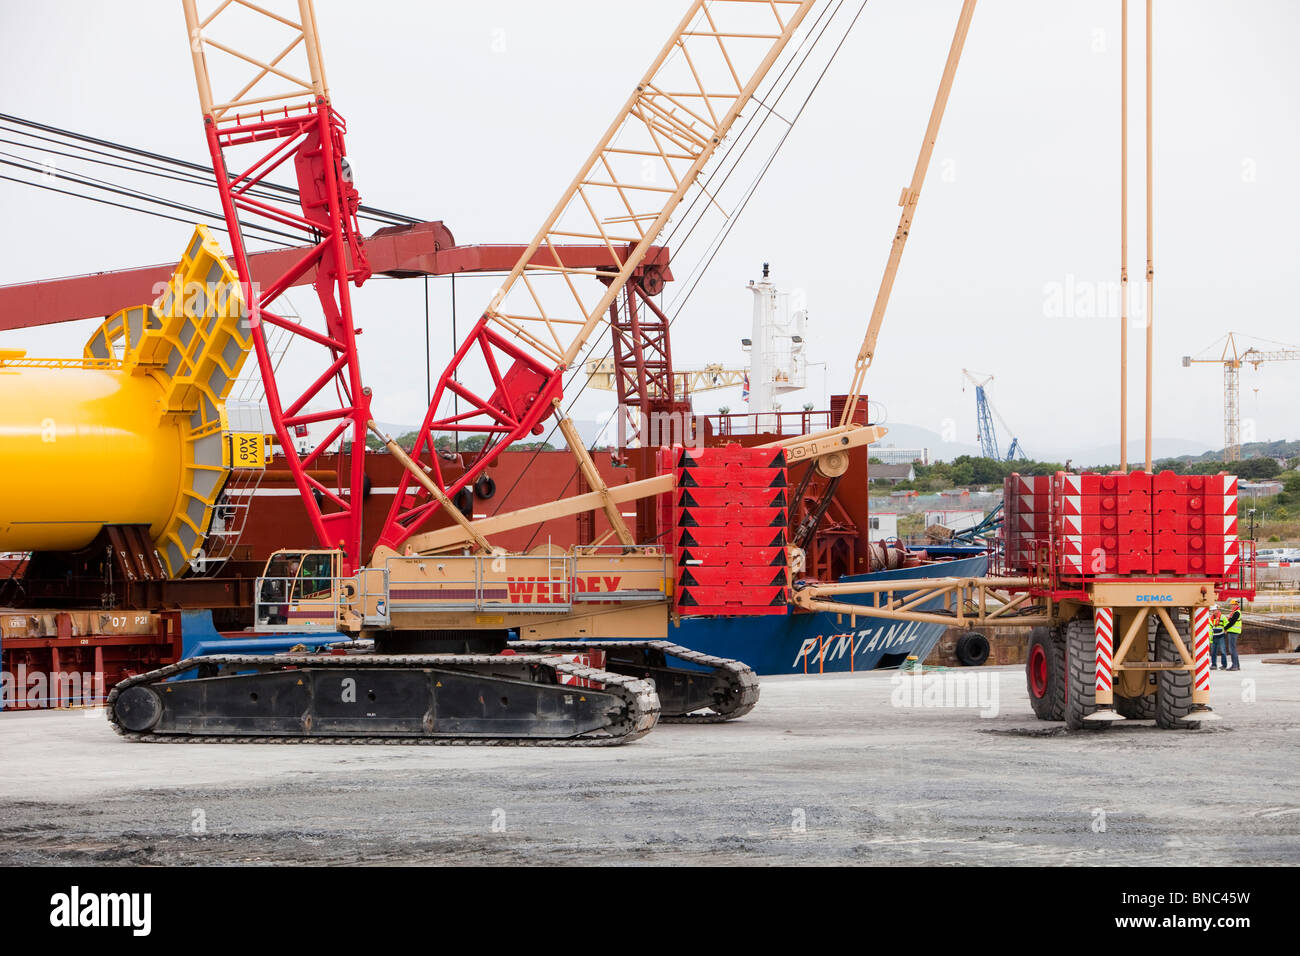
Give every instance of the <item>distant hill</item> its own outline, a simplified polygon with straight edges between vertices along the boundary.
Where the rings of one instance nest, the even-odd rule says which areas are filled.
[[[948,461],[963,455],[979,456],[981,450],[977,444],[944,441],[939,433],[929,429],[905,423],[884,422],[883,425],[888,431],[883,441],[872,446],[873,451],[891,446],[899,448],[929,448],[930,461]]]
[[[1300,440],[1276,440],[1278,441],[1244,443],[1241,447],[1241,457],[1245,459],[1263,457],[1289,459],[1300,456]],[[1196,456],[1186,456],[1181,460],[1194,461],[1222,460],[1224,449],[1219,449]]]
[[[1203,458],[1222,458],[1222,450],[1216,451],[1206,450],[1203,443],[1184,439],[1154,437],[1152,443],[1153,458],[1158,459],[1173,459],[1196,460]],[[1045,457],[1060,460],[1070,458],[1077,467],[1090,467],[1119,462],[1119,442],[1071,450],[1057,450],[1054,454],[1050,448]],[[1141,461],[1145,458],[1145,446],[1143,440],[1129,441],[1128,462]]]

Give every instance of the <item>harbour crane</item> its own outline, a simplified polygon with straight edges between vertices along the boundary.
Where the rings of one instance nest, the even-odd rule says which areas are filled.
[[[1027,456],[1020,445],[1018,437],[1013,437],[1004,459],[1001,454],[996,431],[993,422],[994,417],[1000,422],[1005,432],[1012,433],[1010,428],[988,398],[986,387],[993,379],[992,374],[981,379],[967,369],[962,369],[963,376],[975,386],[978,434],[982,457],[998,460],[1012,461],[1018,459],[1027,460]]]
[[[1276,343],[1274,348],[1262,349],[1253,346],[1243,349],[1238,348],[1236,332],[1228,332],[1218,357],[1204,357],[1182,356],[1182,367],[1189,367],[1194,364],[1219,364],[1223,365],[1224,387],[1223,403],[1224,413],[1224,463],[1238,462],[1241,458],[1240,387],[1240,371],[1243,364],[1251,364],[1256,370],[1265,362],[1300,360],[1300,348]],[[1203,356],[1212,349],[1213,344],[1198,355]]]

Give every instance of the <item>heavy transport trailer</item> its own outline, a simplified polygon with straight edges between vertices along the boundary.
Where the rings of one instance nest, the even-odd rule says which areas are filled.
[[[1069,729],[1101,729],[1125,719],[1154,719],[1159,728],[1193,728],[1218,719],[1209,706],[1210,612],[1219,600],[1254,597],[1253,541],[1238,541],[1236,481],[1234,477],[1131,473],[1007,477],[1004,489],[1005,520],[999,542],[1002,577],[933,579],[919,589],[911,582],[795,586],[795,606],[859,617],[930,621],[968,629],[991,626],[1032,628],[1026,660],[1026,680],[1033,711],[1040,720],[1064,721]],[[873,594],[872,605],[850,604],[837,599],[850,595]],[[920,611],[919,606],[939,598],[943,607]]]
[[[1216,590],[1215,580],[1176,578],[1141,581],[1100,581],[1089,585],[1081,595],[1057,602],[1028,578],[933,579],[923,582],[795,586],[795,606],[841,614],[852,620],[861,617],[940,623],[959,628],[1024,627],[1031,629],[1025,669],[1031,707],[1038,720],[1064,721],[1068,729],[1102,729],[1124,719],[1155,720],[1159,727],[1197,729],[1201,722],[1221,719],[1209,708],[1209,613],[1215,602],[1234,590]],[[919,612],[911,608],[936,598],[946,598],[942,609]],[[873,605],[851,604],[837,599],[850,595],[874,595]]]

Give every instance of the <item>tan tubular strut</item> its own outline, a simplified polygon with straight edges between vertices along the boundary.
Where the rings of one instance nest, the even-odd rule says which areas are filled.
[[[498,534],[598,509],[604,506],[606,500],[613,504],[619,504],[673,491],[674,479],[673,474],[665,474],[606,489],[606,499],[599,492],[590,492],[474,521],[466,527],[448,527],[412,536],[407,542],[418,553],[434,553],[463,545],[471,534]]]
[[[948,57],[910,185],[903,190],[899,203],[903,210],[863,343],[856,361],[854,376],[840,422],[842,426],[853,420],[867,371],[872,362],[877,341],[919,197],[929,165],[960,57],[974,11],[976,0],[964,1]]]
[[[1120,331],[1120,472],[1128,472],[1128,300],[1129,293],[1128,278],[1128,0],[1122,0],[1121,7],[1122,22],[1121,35],[1121,212]]]
[[[477,530],[472,523],[424,471],[393,439],[381,431],[372,419],[367,423],[370,430],[385,443],[387,449],[439,503],[445,511],[459,526],[464,535],[460,543],[471,542],[478,549],[486,553],[491,553],[493,549],[487,539]]]
[[[431,553],[461,546],[468,540],[471,532],[481,535],[498,534],[605,507],[607,503],[612,506],[674,491],[674,475],[665,474],[605,489],[603,493],[594,491],[470,522],[461,527],[448,527],[412,536],[407,542],[419,553]],[[888,430],[879,426],[851,426],[808,435],[794,436],[764,447],[780,446],[786,448],[787,464],[794,464],[868,445],[884,437]]]
[[[602,501],[602,509],[614,533],[625,547],[635,547],[634,536],[627,526],[618,507],[611,498],[609,489],[597,468],[571,419],[560,411],[560,400],[553,400],[559,422],[559,427],[571,451],[577,460],[579,467],[588,486]]]

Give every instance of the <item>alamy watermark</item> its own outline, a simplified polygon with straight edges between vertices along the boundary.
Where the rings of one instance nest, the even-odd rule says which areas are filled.
[[[634,440],[642,447],[670,447],[676,444],[692,451],[703,451],[705,438],[704,416],[683,412],[668,412],[638,413],[635,434],[630,433],[631,423],[625,415],[618,418],[618,439],[620,447],[630,447]]]
[[[891,690],[890,701],[892,706],[900,708],[940,708],[977,709],[982,718],[996,717],[1000,706],[999,673],[992,670],[975,670],[971,671],[934,671],[917,674],[897,672],[890,679]]]
[[[1122,313],[1122,285],[1118,280],[1108,281],[1089,280],[1068,273],[1063,279],[1046,282],[1042,288],[1044,317],[1051,319],[1119,319]],[[1142,281],[1129,280],[1127,319],[1135,328],[1144,329],[1146,324],[1146,304]]]
[[[28,669],[26,663],[20,663],[15,671],[0,671],[0,703],[5,709],[20,707],[39,708],[77,706],[92,706],[103,702],[107,695],[105,674],[101,672],[59,672],[53,675],[45,671]]]

